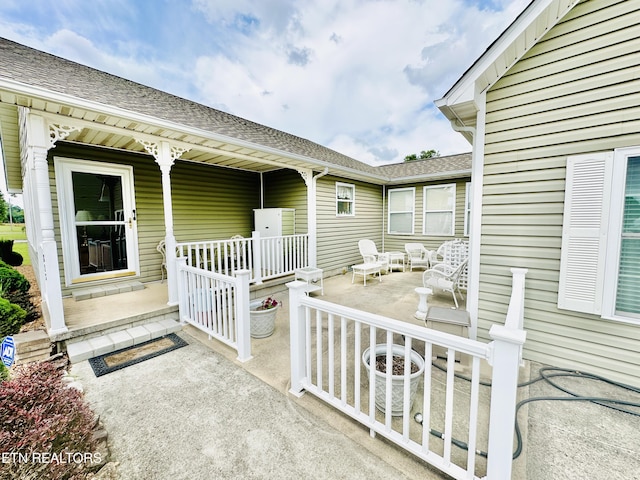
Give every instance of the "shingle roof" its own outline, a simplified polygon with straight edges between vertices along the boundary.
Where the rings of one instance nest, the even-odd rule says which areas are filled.
[[[421,160],[417,160],[400,163],[384,165],[377,167],[379,172],[393,180],[409,179],[419,177],[451,177],[460,176],[464,173],[470,174],[472,161],[472,157],[471,153],[460,154],[437,157]]]
[[[294,154],[309,157],[335,165],[369,174],[397,176],[420,175],[422,167],[425,174],[440,166],[445,170],[449,169],[444,161],[447,157],[442,157],[441,161],[432,163],[414,162],[376,167],[359,161],[316,143],[186,99],[19,44],[0,37],[0,77],[53,92],[68,95],[79,99],[98,103],[221,135]]]

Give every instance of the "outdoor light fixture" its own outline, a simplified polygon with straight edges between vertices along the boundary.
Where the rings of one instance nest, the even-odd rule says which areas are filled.
[[[75,220],[77,222],[88,222],[93,220],[93,215],[87,210],[80,210],[76,213]],[[86,225],[83,225],[83,241],[81,246],[85,247],[88,246],[87,235]]]
[[[106,190],[108,187],[106,183],[105,179],[103,179],[102,184],[100,196],[98,200],[100,202],[105,202],[109,201],[109,197],[107,193],[106,194]]]

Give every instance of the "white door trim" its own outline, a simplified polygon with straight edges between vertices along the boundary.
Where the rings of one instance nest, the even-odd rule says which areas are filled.
[[[132,166],[61,157],[54,157],[58,208],[65,281],[66,286],[76,285],[84,282],[139,275],[139,262],[134,182]],[[125,227],[126,235],[126,245],[128,268],[106,272],[81,274],[78,258],[78,243],[76,233],[74,196],[71,172],[77,172],[117,176],[121,178],[123,194],[123,207],[125,218],[128,222],[128,227]]]

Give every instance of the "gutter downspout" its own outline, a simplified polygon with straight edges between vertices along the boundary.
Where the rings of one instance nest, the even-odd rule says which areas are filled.
[[[386,193],[386,185],[382,185],[383,189],[382,214],[382,250],[384,253],[385,249],[385,215]]]
[[[456,131],[471,133],[473,137],[472,157],[471,192],[471,221],[469,227],[470,250],[469,255],[469,276],[467,298],[467,309],[470,315],[471,326],[469,334],[469,338],[476,340],[478,329],[479,293],[480,250],[481,242],[481,225],[484,155],[485,120],[486,112],[486,92],[476,94],[475,103],[479,108],[476,118],[476,127],[462,127],[451,121],[452,128]]]
[[[309,262],[309,266],[316,268],[317,266],[317,200],[317,180],[322,177],[328,174],[330,168],[326,167],[323,171],[315,176],[312,176],[308,185],[307,193],[308,195],[308,239],[309,243],[308,248]],[[312,170],[310,175],[313,175]]]

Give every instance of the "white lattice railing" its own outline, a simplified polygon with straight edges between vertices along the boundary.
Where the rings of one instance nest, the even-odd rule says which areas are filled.
[[[250,270],[250,283],[260,283],[264,280],[292,274],[296,269],[308,266],[308,235],[304,234],[269,237],[260,237],[259,232],[253,232],[252,238],[235,238],[223,240],[188,242],[181,242],[176,245],[178,258],[185,257],[187,265],[230,276],[239,270]]]
[[[436,255],[436,261],[442,262],[447,264],[454,268],[458,266],[462,262],[469,257],[469,243],[467,240],[459,239],[444,242],[437,250]],[[458,280],[458,288],[466,291],[468,288],[468,264],[462,272]]]
[[[290,287],[291,375],[291,394],[300,395],[307,391],[368,427],[373,435],[380,434],[456,479],[510,479],[512,452],[518,371],[525,336],[520,319],[508,318],[505,326],[495,324],[490,331],[493,341],[487,344],[330,303],[305,294],[305,282],[291,282]],[[390,374],[376,373],[382,379],[375,382],[373,369],[363,366],[366,348],[372,353],[377,347],[388,365],[395,355],[404,360],[404,365],[417,352],[426,362],[426,368],[417,376],[422,387],[411,387],[411,372],[405,368],[399,375],[399,391],[394,385]],[[492,367],[492,393],[480,389],[480,363],[487,361]],[[442,361],[442,370],[431,366],[433,346],[445,347],[448,359]],[[456,353],[469,368],[470,382],[455,376]],[[524,289],[524,270],[514,271],[514,288]],[[520,305],[513,305],[507,317],[522,315]],[[519,290],[511,297],[516,304],[523,296]],[[416,388],[415,400],[411,409],[410,393],[412,388]],[[393,405],[394,397],[399,395],[399,407]],[[421,424],[415,420],[415,413],[421,413]],[[477,455],[476,452],[486,452],[487,456]],[[391,415],[399,408],[399,416]]]
[[[249,295],[249,270],[243,270],[235,271],[235,278],[195,267],[187,266],[187,257],[181,257],[177,261],[179,312],[181,322],[190,324],[225,344],[238,351],[238,360],[243,362],[251,358],[250,333]]]

